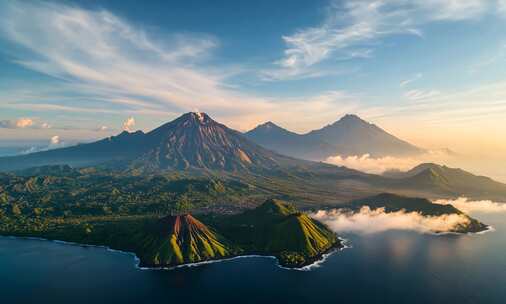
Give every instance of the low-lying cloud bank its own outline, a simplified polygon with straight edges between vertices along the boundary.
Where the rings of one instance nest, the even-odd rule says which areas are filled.
[[[471,201],[464,197],[460,197],[452,200],[445,200],[443,199],[434,201],[434,203],[444,205],[450,204],[461,211],[467,213],[491,213],[506,212],[506,203],[494,202],[489,200]]]
[[[389,156],[377,158],[373,158],[369,154],[349,156],[342,156],[338,155],[327,158],[325,162],[354,169],[368,173],[381,174],[387,171],[392,170],[407,171],[420,164],[429,162],[440,163],[446,163],[454,158],[454,156],[444,151],[434,150],[418,156],[408,157],[397,157]]]
[[[416,212],[410,212],[400,211],[387,213],[384,208],[371,210],[369,206],[364,206],[357,212],[352,212],[348,210],[338,209],[325,211],[321,210],[309,215],[313,218],[322,222],[335,232],[353,232],[366,234],[383,232],[389,230],[407,230],[416,231],[422,233],[449,232],[454,230],[461,225],[466,225],[470,223],[469,218],[463,215],[452,214],[437,216],[424,216]]]

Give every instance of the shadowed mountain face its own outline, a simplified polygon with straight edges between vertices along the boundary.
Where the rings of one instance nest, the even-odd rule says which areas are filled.
[[[131,133],[124,131],[121,134],[103,139],[96,142],[85,144],[79,144],[75,146],[34,153],[28,155],[4,157],[0,158],[0,171],[7,171],[24,169],[38,166],[57,165],[69,165],[73,167],[80,167],[96,165],[107,162],[122,161],[131,159],[142,153],[145,148],[145,134],[141,131]]]
[[[331,155],[335,155],[336,151],[336,147],[317,138],[297,134],[280,127],[271,122],[267,122],[246,133],[245,136],[262,146],[282,154],[303,159],[316,160],[322,160]]]
[[[374,157],[391,156],[402,156],[418,154],[423,152],[423,150],[395,137],[373,124],[368,123],[355,115],[346,115],[338,121],[321,129],[312,131],[306,134],[300,135],[281,128],[270,122],[259,126],[252,130],[246,133],[247,137],[263,146],[283,154],[306,159],[317,160],[324,160],[331,156],[340,155],[345,156],[369,154]]]
[[[409,188],[429,191],[437,193],[455,196],[463,195],[473,198],[483,198],[503,200],[506,193],[506,185],[483,176],[478,176],[458,168],[452,168],[431,163],[421,164],[406,172],[396,174],[396,178],[392,179],[394,185],[401,188]]]
[[[111,167],[118,166],[143,170],[175,170],[198,169],[233,171],[268,170],[290,163],[304,163],[304,161],[297,161],[277,154],[259,146],[246,138],[240,133],[214,121],[204,113],[187,113],[173,121],[163,125],[145,134],[140,131],[133,133],[123,132],[117,136],[111,137],[92,143],[20,156],[0,158],[0,170],[16,170],[45,165],[66,164],[75,167],[102,165]]]

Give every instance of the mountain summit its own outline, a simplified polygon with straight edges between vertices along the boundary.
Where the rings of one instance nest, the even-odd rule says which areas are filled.
[[[232,171],[266,168],[273,168],[278,165],[277,160],[282,157],[255,144],[245,138],[242,134],[227,127],[213,120],[206,113],[192,112],[183,115],[175,120],[161,126],[146,134],[146,145],[148,149],[134,161],[134,166],[140,166],[155,169],[189,169],[193,168]]]
[[[423,150],[390,134],[374,124],[368,122],[355,115],[348,114],[344,116],[339,120],[330,125],[326,126],[321,129],[309,132],[306,136],[317,138],[335,146],[339,155],[358,155],[369,154],[374,157],[391,156],[400,156],[411,155],[424,152]]]
[[[246,136],[257,143],[265,147],[286,155],[305,159],[316,160],[324,160],[331,156],[340,155],[344,156],[369,154],[374,157],[391,156],[402,156],[418,154],[423,152],[423,150],[404,141],[395,137],[377,126],[368,122],[353,114],[347,114],[337,121],[320,129],[311,131],[305,134],[298,134],[279,127],[270,122],[258,126],[252,130],[246,133]]]

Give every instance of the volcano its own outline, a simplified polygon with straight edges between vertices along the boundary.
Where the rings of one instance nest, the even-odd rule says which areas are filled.
[[[141,260],[144,266],[158,267],[165,266],[171,266],[188,263],[191,263],[224,258],[238,253],[224,237],[198,220],[190,214],[182,214],[184,215],[168,216],[161,219],[145,233],[138,234],[135,241],[140,248],[141,256]]]
[[[172,169],[176,170],[193,169],[202,169],[232,171],[244,171],[257,169],[273,169],[280,166],[287,158],[263,148],[247,139],[240,133],[225,126],[213,120],[206,113],[192,112],[183,115],[177,119],[162,126],[146,134],[146,146],[150,148],[133,161],[133,166],[148,169]]]
[[[146,171],[167,170],[216,170],[240,172],[249,171],[271,170],[290,164],[302,164],[306,162],[286,157],[261,147],[248,139],[241,133],[231,129],[215,121],[205,113],[195,112],[190,112],[147,133],[139,131],[133,133],[123,132],[117,136],[110,137],[96,142],[20,156],[6,157],[0,158],[0,170],[8,171],[24,169],[37,166],[63,164],[75,167],[93,166],[100,165],[106,167],[119,167]]]

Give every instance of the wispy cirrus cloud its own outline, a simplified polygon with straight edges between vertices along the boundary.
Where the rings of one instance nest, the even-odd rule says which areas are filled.
[[[408,99],[411,100],[419,100],[428,99],[437,96],[441,94],[441,92],[437,90],[424,90],[416,89],[405,92],[404,96]]]
[[[470,74],[474,74],[481,71],[482,70],[498,64],[502,62],[506,61],[506,43],[501,44],[498,49],[493,54],[488,54],[476,63],[474,63],[469,69]]]
[[[412,90],[404,97],[410,102],[384,106],[365,101],[366,97],[337,88],[304,96],[278,98],[262,96],[227,85],[227,78],[238,70],[208,62],[220,45],[220,41],[211,35],[186,33],[162,34],[153,29],[146,29],[104,10],[90,10],[54,3],[10,1],[0,3],[0,36],[22,51],[11,53],[17,64],[58,79],[58,85],[39,87],[30,85],[21,92],[2,89],[0,108],[23,112],[47,112],[69,117],[75,113],[90,116],[97,113],[115,117],[115,121],[103,121],[91,123],[86,127],[98,131],[97,126],[106,125],[121,129],[121,120],[129,116],[137,118],[141,128],[146,116],[168,120],[183,112],[197,108],[208,112],[219,120],[237,129],[246,130],[265,120],[274,120],[294,130],[303,132],[320,127],[323,123],[335,121],[342,114],[355,113],[367,119],[389,115],[404,118],[432,121],[444,121],[473,118],[478,114],[498,115],[496,109],[503,107],[501,93],[506,91],[506,87],[497,85],[496,91],[474,88],[463,90],[461,94],[443,92],[438,89]],[[396,34],[421,35],[420,25],[429,20],[465,20],[480,17],[491,4],[485,5],[482,1],[450,4],[446,1],[396,1],[351,1],[331,5],[328,16],[323,25],[310,29],[300,29],[300,36],[292,35],[287,39],[293,42],[293,50],[281,59],[274,78],[280,79],[288,75],[294,78],[304,75],[314,77],[339,71],[322,70],[316,65],[329,59],[367,58],[374,55],[375,44],[380,38]],[[72,123],[70,118],[67,122],[55,121],[53,128]],[[470,107],[457,106],[468,100]]]
[[[319,67],[319,63],[332,59],[345,57],[361,49],[367,48],[368,54],[365,58],[370,57],[375,43],[380,39],[388,36],[402,34],[407,35],[424,36],[420,26],[432,22],[452,22],[473,19],[483,16],[488,10],[494,9],[503,4],[482,0],[456,1],[434,0],[394,0],[388,1],[377,0],[332,1],[327,10],[326,16],[322,23],[313,27],[303,28],[290,35],[281,36],[286,46],[283,57],[273,63],[278,66],[262,73],[270,77],[270,80],[283,80],[319,76],[326,73],[325,68]]]
[[[359,100],[342,91],[336,90],[298,98],[272,98],[243,93],[227,85],[226,78],[237,72],[225,66],[214,66],[206,61],[220,44],[217,38],[208,35],[198,34],[156,34],[156,30],[147,31],[105,10],[90,10],[54,3],[13,1],[0,4],[0,35],[17,47],[23,47],[25,51],[13,54],[16,63],[30,69],[61,80],[60,90],[28,92],[6,96],[0,107],[16,110],[44,111],[66,113],[106,113],[112,115],[119,113],[135,116],[140,115],[173,117],[182,112],[198,108],[204,111],[209,111],[219,119],[238,129],[247,129],[261,120],[281,117],[281,121],[304,113],[309,120],[336,119],[336,104],[342,108],[361,109],[361,113],[377,109],[361,108]],[[367,56],[368,52],[364,49],[352,56]]]
[[[449,125],[456,123],[481,123],[486,120],[497,119],[506,113],[506,82],[501,81],[452,91],[426,90],[413,90],[405,94],[405,98],[409,100],[408,104],[403,104],[391,109],[389,115],[420,120],[433,123]]]
[[[418,73],[413,76],[400,82],[400,87],[404,87],[416,81],[421,79],[424,76],[420,73]]]

